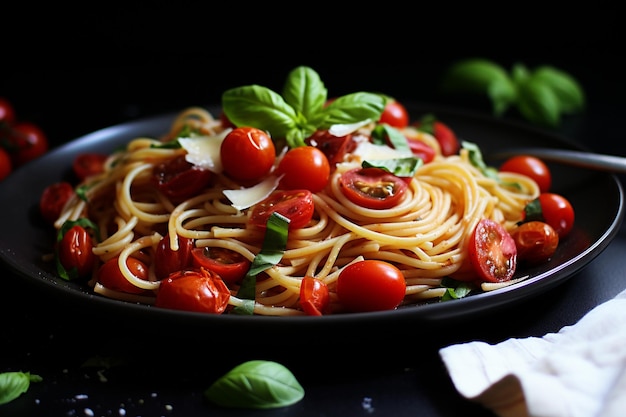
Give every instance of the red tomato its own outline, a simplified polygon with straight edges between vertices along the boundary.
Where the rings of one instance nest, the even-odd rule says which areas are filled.
[[[541,210],[544,221],[552,227],[558,234],[561,239],[568,235],[573,227],[575,216],[574,210],[570,202],[564,197],[558,194],[552,193],[542,193],[538,198],[541,206]]]
[[[168,233],[161,239],[156,248],[154,257],[155,275],[159,280],[167,278],[170,274],[184,269],[192,265],[192,261],[191,250],[195,247],[194,240],[183,236],[178,236],[178,242],[179,248],[175,251],[171,249],[170,242],[170,237]]]
[[[311,136],[305,140],[306,143],[319,149],[325,154],[330,165],[332,171],[335,169],[336,165],[344,160],[344,156],[356,149],[356,144],[351,134],[340,137],[332,135],[328,130],[318,130]]]
[[[10,132],[7,139],[10,143],[10,147],[9,151],[12,156],[12,162],[15,167],[20,166],[41,156],[48,151],[48,141],[46,136],[42,130],[34,124],[29,122],[17,122],[10,127]]]
[[[201,247],[192,249],[193,266],[202,267],[208,270],[216,273],[228,284],[235,284],[240,282],[244,277],[250,268],[251,262],[241,254],[230,249],[218,247]]]
[[[290,230],[301,228],[307,225],[312,218],[314,210],[313,194],[308,190],[276,190],[269,197],[253,206],[250,218],[251,223],[260,228],[265,228],[268,220],[272,213],[276,212],[290,219],[289,228]]]
[[[448,126],[442,122],[437,120],[434,116],[429,114],[423,117],[419,121],[412,123],[417,129],[433,135],[436,139],[441,147],[441,151],[444,156],[448,156],[456,154],[460,148],[460,143],[454,131]]]
[[[345,267],[339,274],[336,291],[340,303],[348,310],[354,312],[362,312],[388,310],[396,309],[404,298],[406,290],[406,283],[402,272],[395,266],[387,262],[376,260],[365,260],[360,262],[356,262]]]
[[[153,181],[161,192],[169,198],[177,202],[182,201],[198,193],[208,186],[212,176],[211,171],[194,165],[185,160],[185,155],[180,155],[156,165],[153,170]]]
[[[393,127],[401,129],[407,127],[409,122],[409,115],[407,109],[399,102],[393,99],[387,100],[387,102],[379,120],[379,123],[385,123]]]
[[[306,276],[301,280],[300,295],[300,305],[302,309],[307,315],[320,316],[327,312],[329,307],[329,300],[330,300],[328,287],[324,282],[314,277]]]
[[[226,114],[222,111],[221,111],[219,115],[219,118],[223,128],[236,128],[236,127],[230,120]]]
[[[327,185],[330,174],[330,164],[325,154],[317,148],[312,146],[301,146],[289,150],[283,157],[279,163],[276,173],[276,175],[283,175],[279,187],[285,189],[307,189],[314,193],[321,191]]]
[[[533,263],[539,263],[546,262],[553,255],[557,248],[559,241],[558,233],[548,224],[540,221],[532,221],[521,224],[511,234],[517,248],[518,260]]]
[[[473,268],[478,274],[481,281],[490,282],[502,282],[510,280],[515,273],[517,261],[517,251],[515,242],[511,236],[501,224],[489,219],[482,219],[477,225],[471,236],[468,249],[470,262]]]
[[[500,168],[500,172],[511,172],[521,174],[532,178],[538,185],[541,192],[546,192],[550,189],[552,180],[550,171],[546,164],[540,159],[533,156],[525,155],[519,155],[510,158],[503,163]]]
[[[174,273],[160,283],[155,302],[156,307],[205,313],[216,314],[220,314],[226,310],[230,296],[230,291],[222,279],[215,273],[200,267],[200,269],[187,270]]]
[[[15,113],[13,105],[7,99],[0,97],[0,123],[5,123],[11,125],[15,120]]]
[[[64,181],[52,184],[45,188],[40,198],[39,207],[43,218],[49,223],[54,223],[60,215],[63,208],[67,202],[75,193],[73,186],[68,182]]]
[[[150,291],[137,287],[129,282],[119,269],[119,257],[115,257],[106,261],[97,271],[97,278],[98,282],[108,289],[134,294],[141,294]],[[148,280],[149,274],[148,266],[141,261],[132,257],[128,257],[126,264],[133,275],[142,280]]]
[[[77,178],[81,181],[89,176],[99,174],[104,171],[104,164],[109,155],[104,154],[91,153],[85,153],[77,155],[73,162],[73,171]]]
[[[220,151],[220,155],[224,171],[228,175],[234,179],[243,181],[256,180],[261,178],[268,174],[274,163],[276,156],[274,143],[268,134],[262,130],[250,127],[240,127],[232,130],[224,139],[221,145]]]
[[[61,264],[72,279],[77,278],[84,278],[90,276],[95,265],[96,257],[92,251],[94,246],[90,234],[81,225],[75,225],[65,232],[57,248],[57,253]]]
[[[396,206],[399,202],[407,189],[407,185],[405,181],[383,169],[374,167],[368,168],[357,168],[346,172],[342,174],[339,180],[340,187],[344,195],[352,202],[366,208],[375,209],[387,209]]]
[[[436,153],[432,147],[421,141],[416,139],[406,138],[410,149],[415,156],[422,159],[423,163],[427,163],[431,162],[434,158]]]
[[[9,175],[12,171],[12,163],[9,155],[5,149],[0,147],[0,182],[4,179],[9,176]]]

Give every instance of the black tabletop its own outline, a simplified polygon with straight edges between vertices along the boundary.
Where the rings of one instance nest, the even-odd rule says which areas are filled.
[[[616,237],[600,255],[570,279],[547,292],[458,325],[415,330],[404,339],[370,346],[338,346],[328,334],[328,349],[311,350],[295,341],[274,352],[263,352],[264,358],[279,360],[291,370],[306,390],[303,401],[285,408],[261,411],[224,410],[206,402],[202,394],[212,380],[243,360],[254,356],[255,340],[244,351],[216,335],[191,335],[173,340],[171,335],[159,333],[155,326],[141,324],[58,299],[19,278],[4,265],[1,270],[0,313],[3,318],[0,372],[21,371],[42,375],[44,381],[32,384],[27,392],[8,404],[0,405],[0,416],[198,416],[203,415],[314,416],[379,415],[440,417],[465,415],[492,416],[491,412],[461,397],[455,390],[438,355],[438,349],[451,344],[477,340],[495,343],[511,338],[538,337],[575,323],[587,312],[626,288],[626,227],[622,226]],[[232,76],[225,85],[213,86],[202,92],[175,83],[148,76],[140,70],[119,68],[69,72],[33,71],[13,75],[13,83],[0,92],[16,103],[16,109],[22,116],[42,125],[51,137],[54,146],[100,128],[147,115],[218,101],[217,91],[234,84],[264,83],[249,76]],[[626,156],[623,117],[624,84],[615,71],[601,78],[595,68],[573,60],[567,62],[554,58],[582,80],[588,94],[588,106],[583,114],[567,117],[553,133],[596,151]],[[405,89],[407,79],[415,80],[415,74],[405,66],[378,68],[372,78],[388,77],[373,87],[396,97],[464,106],[465,102],[451,103],[426,87],[426,81]],[[368,77],[363,74],[343,85],[338,80],[343,78],[328,67],[322,67],[322,77],[332,78],[330,85],[339,95],[343,89],[367,88]],[[275,88],[287,70],[277,69],[278,76],[268,71],[261,74]],[[52,101],[63,91],[67,104],[56,108]],[[162,74],[163,79],[180,76],[178,72]],[[531,64],[541,62],[537,57],[527,59]]]

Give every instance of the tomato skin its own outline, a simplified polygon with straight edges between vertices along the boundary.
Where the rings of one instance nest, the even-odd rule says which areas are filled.
[[[441,151],[444,156],[449,156],[458,153],[460,148],[460,143],[454,131],[446,124],[438,120],[432,115],[426,115],[419,120],[413,123],[413,126],[420,130],[433,135],[440,145]]]
[[[66,203],[75,193],[73,186],[68,182],[63,181],[54,183],[45,188],[40,198],[39,207],[41,215],[50,224],[54,223],[60,215],[63,208]]]
[[[92,251],[94,245],[91,237],[85,228],[79,225],[74,225],[68,230],[64,234],[57,248],[57,252],[60,262],[67,272],[70,277],[75,273],[77,278],[83,278],[87,277],[92,273],[96,261],[96,257]]]
[[[391,99],[386,102],[385,106],[378,123],[385,123],[393,127],[401,129],[407,127],[409,123],[409,115],[407,109],[401,103],[394,99]]]
[[[180,271],[172,274],[166,279],[161,282],[156,296],[155,305],[156,307],[213,314],[220,314],[226,310],[230,296],[230,291],[222,279],[216,273],[207,270],[203,268]]]
[[[152,175],[153,181],[157,187],[162,193],[175,202],[180,202],[200,192],[209,184],[212,177],[211,171],[194,165],[185,160],[185,155],[180,155],[154,166]]]
[[[72,164],[73,171],[79,181],[81,181],[90,176],[99,174],[104,172],[104,164],[108,157],[106,154],[90,153],[83,153],[76,156]]]
[[[219,275],[226,284],[235,284],[240,282],[244,277],[250,268],[251,262],[241,254],[230,249],[218,247],[198,247],[191,250],[194,267],[202,267]]]
[[[502,282],[509,281],[515,273],[517,262],[517,250],[515,242],[511,236],[502,225],[490,219],[482,219],[475,228],[471,236],[468,249],[470,263],[479,276],[480,280],[487,282]]]
[[[315,208],[312,193],[308,190],[300,189],[302,190],[276,190],[265,199],[252,207],[252,212],[250,216],[250,222],[254,225],[260,228],[265,228],[268,220],[272,213],[276,212],[290,219],[289,228],[291,230],[302,228],[307,225],[312,218]]]
[[[0,148],[0,182],[4,179],[9,176],[9,175],[12,171],[12,164],[10,156],[4,148]]]
[[[350,312],[362,312],[392,310],[398,307],[404,298],[406,290],[406,282],[402,273],[397,267],[387,262],[376,260],[364,260],[346,266],[339,274],[336,291],[339,301]]]
[[[0,97],[0,124],[4,123],[5,124],[10,125],[14,123],[15,119],[15,111],[13,106],[10,101],[4,98]]]
[[[319,130],[305,140],[306,143],[319,149],[325,154],[330,165],[331,173],[335,169],[337,164],[343,161],[346,154],[351,152],[355,149],[357,145],[353,138],[352,134],[345,135],[340,137],[332,135],[328,130]]]
[[[540,159],[536,157],[528,155],[516,155],[506,160],[500,167],[500,172],[511,172],[525,175],[533,179],[538,185],[541,192],[546,192],[550,189],[552,181],[551,173],[547,165]]]
[[[522,224],[512,231],[511,236],[515,242],[519,261],[523,261],[534,264],[548,261],[557,249],[559,241],[558,233],[548,224],[540,221],[531,221]]]
[[[176,251],[171,249],[170,242],[170,237],[168,233],[161,239],[156,248],[154,258],[154,268],[155,276],[160,280],[167,278],[170,274],[184,269],[192,265],[192,257],[191,252],[195,245],[194,240],[183,236],[177,236],[179,248]]]
[[[538,198],[541,206],[542,215],[545,222],[551,226],[557,233],[561,239],[568,235],[573,227],[575,219],[575,212],[570,202],[564,197],[558,194],[557,193],[546,193],[541,193]]]
[[[316,316],[320,316],[328,312],[330,299],[328,287],[324,282],[316,278],[308,276],[306,276],[301,280],[300,293],[300,305],[302,309],[307,315]]]
[[[269,135],[262,130],[251,127],[239,127],[232,130],[224,139],[221,145],[220,151],[220,155],[224,171],[227,175],[236,180],[247,181],[260,179],[268,174],[274,163],[276,158],[275,147],[273,142]]]
[[[396,206],[402,198],[408,187],[405,181],[383,169],[374,167],[368,168],[356,168],[342,174],[339,180],[339,184],[344,196],[354,203],[362,207],[373,209],[387,209]]]
[[[436,153],[432,147],[425,143],[417,139],[407,138],[407,141],[410,149],[414,155],[422,159],[423,163],[428,163],[432,161],[435,157]]]
[[[330,173],[330,164],[325,154],[317,148],[312,146],[300,146],[289,150],[280,161],[276,171],[277,176],[283,175],[280,181],[279,188],[286,189],[307,189],[314,193],[319,192],[327,186]]]
[[[135,286],[126,279],[119,268],[119,257],[115,257],[108,260],[100,266],[97,272],[97,281],[105,287],[112,290],[135,294],[139,294],[148,293],[149,291]],[[148,280],[149,274],[149,270],[147,265],[141,261],[133,257],[128,257],[126,263],[133,275],[143,280]]]
[[[29,122],[22,121],[14,123],[10,128],[10,132],[7,139],[10,143],[10,152],[14,167],[18,167],[39,157],[46,153],[49,147],[47,138],[43,131],[36,125]]]

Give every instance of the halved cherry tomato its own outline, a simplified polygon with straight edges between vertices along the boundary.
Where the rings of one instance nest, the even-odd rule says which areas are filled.
[[[153,170],[153,181],[161,192],[169,198],[176,202],[184,200],[198,193],[208,185],[212,177],[211,171],[192,164],[186,160],[184,155],[180,155],[156,165]]]
[[[79,225],[75,225],[66,231],[58,245],[57,250],[58,257],[61,264],[68,274],[71,279],[84,278],[90,276],[95,265],[96,257],[92,252],[94,245],[91,236],[87,230]]]
[[[230,249],[218,247],[197,247],[192,250],[193,265],[197,267],[203,267],[218,274],[227,284],[232,284],[239,283],[244,277],[250,268],[251,262],[241,254]]]
[[[373,209],[387,209],[396,206],[402,198],[408,186],[405,181],[383,169],[374,167],[368,168],[357,168],[343,173],[339,179],[339,185],[344,195],[352,202],[362,207]]]
[[[575,218],[574,210],[570,202],[564,196],[554,193],[541,193],[538,198],[541,208],[541,213],[544,221],[552,227],[558,234],[560,239],[561,239],[568,235],[573,227]]]
[[[108,260],[100,266],[97,272],[97,281],[105,287],[112,290],[135,294],[140,294],[149,292],[149,291],[138,287],[129,282],[122,273],[119,267],[119,257],[115,257]],[[127,257],[126,264],[133,275],[142,280],[148,280],[149,274],[149,270],[147,265],[141,261],[133,257]]]
[[[517,251],[515,242],[511,236],[502,225],[490,219],[482,219],[477,225],[471,235],[468,248],[469,256],[469,260],[473,268],[477,273],[481,281],[490,282],[502,282],[510,280],[515,272],[517,264]]]
[[[66,203],[75,193],[73,186],[68,182],[63,181],[61,182],[53,183],[44,189],[40,198],[39,206],[42,217],[49,223],[54,223],[60,215],[63,208]]]
[[[84,153],[76,156],[73,162],[73,171],[80,182],[89,176],[99,174],[104,171],[104,164],[109,155],[104,154],[91,153]]]
[[[401,129],[407,127],[409,122],[409,115],[407,109],[401,103],[394,99],[389,99],[386,104],[380,118],[378,122],[381,123],[385,123],[391,126]]]
[[[432,147],[425,143],[417,139],[407,138],[407,141],[410,149],[415,156],[422,159],[423,163],[427,163],[431,162],[434,158],[436,153]]]
[[[244,181],[260,179],[268,174],[274,163],[276,158],[274,143],[270,137],[265,131],[251,127],[239,127],[232,130],[224,139],[220,148],[220,155],[224,171],[228,175],[232,178]]]
[[[413,123],[413,124],[417,129],[433,135],[438,142],[441,148],[441,151],[444,156],[448,156],[456,154],[460,148],[460,143],[454,131],[446,124],[436,119],[434,115],[428,114],[423,117],[419,120]]]
[[[0,147],[0,182],[4,179],[9,176],[9,175],[12,171],[12,163],[9,155],[5,149]]]
[[[329,307],[329,299],[330,301],[328,286],[322,281],[313,277],[307,276],[302,279],[300,289],[300,305],[302,309],[307,315],[320,316],[327,312]]]
[[[406,291],[406,281],[401,271],[395,265],[379,260],[365,260],[348,265],[341,271],[337,281],[337,296],[340,302],[349,312],[361,312],[389,310],[397,308],[404,298]]]
[[[312,146],[301,146],[288,150],[279,163],[276,172],[277,176],[283,175],[280,181],[279,188],[286,189],[307,189],[314,193],[321,191],[327,185],[330,174],[330,164],[325,154],[317,148]]]
[[[519,261],[524,261],[530,263],[539,263],[546,262],[555,252],[558,246],[559,240],[558,234],[549,224],[539,221],[532,221],[523,223],[511,232],[511,236],[515,242]]]
[[[12,125],[15,120],[15,111],[13,106],[10,101],[4,98],[0,97],[0,123],[3,123],[7,125]]]
[[[260,228],[265,228],[268,220],[272,213],[276,212],[286,217],[290,220],[289,227],[290,230],[301,228],[307,225],[312,218],[315,209],[312,193],[308,190],[300,189],[302,190],[278,190],[273,192],[269,197],[253,206],[250,218],[251,223]]]
[[[511,172],[521,174],[532,178],[537,184],[539,186],[540,192],[546,192],[550,189],[552,180],[550,171],[546,164],[540,159],[536,157],[528,155],[518,155],[510,158],[503,163],[500,167],[500,172]]]
[[[319,149],[325,154],[330,165],[331,173],[335,169],[337,164],[343,161],[346,154],[352,152],[356,147],[356,143],[353,139],[353,136],[350,134],[340,137],[332,135],[328,130],[318,130],[311,136],[305,140],[306,143]]]
[[[167,278],[170,274],[184,269],[192,265],[193,259],[191,253],[192,249],[195,247],[194,240],[183,236],[177,236],[179,249],[173,251],[170,244],[170,235],[166,233],[166,236],[161,239],[156,248],[154,258],[154,270],[156,278],[160,280]]]
[[[222,279],[215,272],[209,271],[203,268],[180,271],[172,274],[166,279],[161,282],[156,296],[155,307],[214,314],[220,314],[226,310],[230,296],[230,291]]]
[[[17,122],[10,126],[10,130],[7,139],[9,143],[9,152],[12,157],[13,166],[18,167],[39,157],[46,153],[49,147],[47,137],[41,129],[33,123],[23,121]]]

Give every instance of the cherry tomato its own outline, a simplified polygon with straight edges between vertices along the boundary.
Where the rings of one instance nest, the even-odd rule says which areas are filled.
[[[192,249],[193,265],[197,267],[202,267],[208,270],[216,273],[228,284],[235,284],[240,282],[244,277],[250,268],[251,262],[241,254],[230,249],[218,247],[199,247]]]
[[[355,312],[390,310],[397,308],[404,298],[406,290],[406,283],[402,272],[395,266],[387,262],[376,260],[364,260],[346,266],[339,274],[336,291],[339,301],[348,311]]]
[[[239,127],[232,130],[224,139],[221,145],[220,151],[220,155],[224,171],[226,174],[235,179],[244,181],[260,179],[268,174],[274,163],[276,156],[274,143],[268,134],[262,130],[250,127]]]
[[[79,225],[75,225],[66,231],[59,243],[57,251],[59,258],[61,264],[71,278],[84,278],[90,276],[95,265],[96,257],[92,251],[94,245],[91,237],[87,230]]]
[[[226,114],[222,111],[221,111],[219,115],[219,118],[223,128],[236,128],[236,127],[230,120]]]
[[[521,224],[510,234],[515,242],[519,261],[525,261],[531,263],[539,263],[546,262],[553,255],[557,248],[559,241],[558,233],[548,224],[540,221],[532,221]]]
[[[327,312],[329,307],[329,300],[330,300],[328,287],[324,282],[314,277],[307,276],[302,279],[300,289],[300,305],[302,309],[307,315],[316,316],[320,316]]]
[[[183,236],[178,236],[178,250],[172,250],[170,244],[170,237],[168,233],[161,239],[156,248],[154,257],[155,275],[159,280],[167,278],[170,274],[184,269],[192,265],[192,261],[191,250],[195,247],[194,240]]]
[[[438,120],[432,115],[428,114],[420,119],[420,120],[413,123],[413,124],[417,129],[433,135],[440,145],[441,151],[444,156],[448,156],[456,154],[460,148],[460,143],[454,131],[449,126]]]
[[[436,152],[432,147],[425,143],[419,140],[415,139],[407,138],[407,141],[410,149],[415,156],[421,158],[424,163],[428,163],[432,161],[435,157]]]
[[[282,158],[277,168],[276,175],[283,175],[280,181],[279,187],[285,189],[307,189],[314,193],[321,191],[327,185],[330,174],[330,164],[325,154],[317,148],[312,146],[300,146],[289,150]]]
[[[312,218],[315,209],[312,193],[308,190],[278,190],[273,192],[269,197],[253,206],[250,218],[251,223],[260,228],[265,228],[268,220],[272,213],[276,212],[290,219],[289,228],[290,230],[301,228],[307,225]]]
[[[510,280],[515,272],[517,264],[517,251],[515,242],[511,236],[501,224],[489,219],[482,219],[475,228],[471,236],[468,249],[470,262],[474,270],[478,273],[480,280],[488,282],[502,282]]]
[[[184,200],[198,193],[208,186],[212,176],[211,171],[197,166],[190,163],[186,160],[184,155],[180,155],[156,165],[153,170],[153,181],[161,192],[169,198],[177,202]]]
[[[13,105],[7,99],[0,97],[0,123],[4,123],[10,125],[14,123],[15,119],[15,113]]]
[[[119,257],[115,257],[108,260],[100,266],[97,272],[97,279],[100,284],[109,289],[133,294],[142,294],[150,291],[138,287],[129,282],[122,273],[119,267]],[[133,257],[127,257],[126,264],[133,275],[142,280],[148,280],[149,274],[149,270],[147,265],[141,261]]]
[[[385,123],[393,127],[401,129],[407,127],[409,122],[409,115],[407,109],[399,102],[394,99],[391,99],[387,101],[383,111],[379,120],[379,123]]]
[[[340,187],[344,195],[352,202],[366,208],[375,209],[387,209],[396,206],[403,196],[407,188],[407,183],[400,178],[380,168],[371,167],[369,168],[357,168],[346,172],[342,174],[339,180]]]
[[[541,208],[542,216],[545,222],[551,226],[558,234],[560,239],[561,239],[568,235],[573,227],[575,218],[574,210],[570,202],[564,197],[555,193],[541,193],[539,197],[538,197]]]
[[[220,314],[226,310],[230,296],[230,291],[222,279],[214,272],[201,268],[197,269],[180,271],[172,274],[160,283],[155,302],[156,307],[205,313],[216,314]]]
[[[325,154],[330,165],[331,171],[335,169],[337,163],[339,163],[343,161],[346,154],[352,152],[356,147],[356,143],[353,139],[353,136],[350,134],[340,137],[332,135],[328,130],[318,130],[311,136],[305,140],[306,143],[319,149]]]
[[[527,155],[518,155],[508,159],[501,165],[500,170],[502,172],[511,172],[521,174],[531,178],[537,183],[541,192],[546,192],[550,189],[552,180],[550,171],[546,164],[540,159],[536,157]]]
[[[10,145],[9,151],[12,156],[12,160],[14,167],[20,166],[41,156],[48,151],[48,139],[42,130],[34,124],[29,122],[17,122],[10,127],[10,131],[8,138]]]
[[[75,193],[73,186],[68,182],[63,181],[61,182],[54,183],[45,188],[40,198],[39,207],[43,218],[49,223],[54,223],[60,215],[63,208],[67,202]]]
[[[104,170],[104,164],[109,155],[94,153],[84,153],[77,155],[73,162],[73,171],[77,178],[81,181],[90,176],[102,173]]]
[[[9,155],[5,149],[0,147],[0,182],[4,179],[9,176],[12,171],[12,164],[11,159]]]

